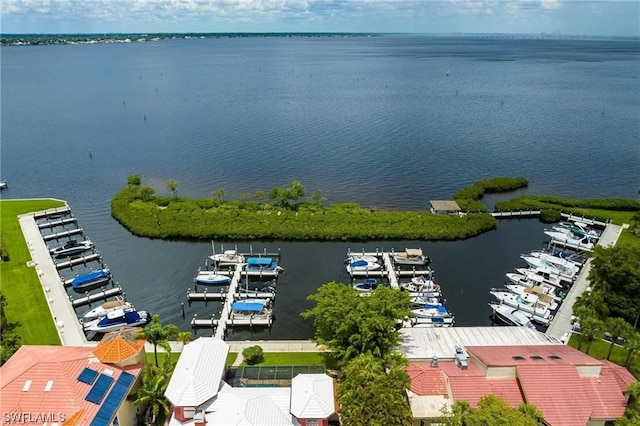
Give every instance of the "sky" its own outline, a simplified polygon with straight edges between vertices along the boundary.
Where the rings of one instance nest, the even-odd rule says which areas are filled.
[[[623,1],[611,0],[591,1],[579,0],[292,0],[0,0],[0,32],[4,34],[21,33],[132,33],[183,32],[357,32],[384,33],[510,33],[612,36],[640,36],[640,0]]]

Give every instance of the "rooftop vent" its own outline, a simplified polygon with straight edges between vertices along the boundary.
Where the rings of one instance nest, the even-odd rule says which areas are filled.
[[[515,355],[517,356],[512,356],[512,359],[516,361],[521,361],[525,360],[525,358],[521,356]]]
[[[533,355],[529,357],[531,358],[529,359],[536,360],[543,360],[544,358],[538,355]]]
[[[438,367],[438,357],[435,355],[433,355],[431,359],[431,363],[430,366],[436,368],[434,367]]]
[[[549,355],[548,358],[554,360],[561,360],[562,358],[560,356],[556,355]]]

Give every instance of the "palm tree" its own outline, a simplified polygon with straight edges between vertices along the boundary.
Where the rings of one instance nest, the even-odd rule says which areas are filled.
[[[136,394],[131,395],[130,399],[132,400],[134,405],[138,406],[145,407],[151,410],[152,418],[152,424],[156,425],[156,420],[161,410],[166,416],[170,411],[171,405],[164,395],[170,379],[170,373],[163,368],[156,367],[150,364],[146,364],[142,370],[142,385]]]
[[[177,341],[183,344],[183,346],[192,341],[193,340],[193,336],[192,332],[188,331],[180,331],[177,335]]]
[[[154,314],[149,324],[136,335],[136,338],[145,338],[150,343],[154,344],[154,351],[155,367],[159,366],[157,354],[157,346],[160,345],[166,350],[168,354],[171,352],[171,348],[168,342],[169,338],[177,335],[180,331],[176,325],[172,324],[163,325],[160,321],[160,318],[158,314]]]
[[[605,327],[611,337],[611,343],[607,355],[606,359],[609,360],[614,346],[619,337],[631,334],[633,331],[633,327],[627,321],[622,318],[616,317],[609,317],[605,322]]]
[[[627,340],[625,344],[625,347],[627,351],[627,355],[624,363],[625,367],[629,368],[632,360],[635,355],[640,352],[640,332],[635,331]]]
[[[577,317],[580,323],[580,324],[585,320],[589,318],[595,318],[595,311],[589,306],[582,304],[575,303],[573,307],[573,315]],[[580,350],[583,342],[584,336],[581,332],[579,336],[577,349]]]
[[[174,198],[177,198],[177,187],[178,185],[176,181],[174,180],[169,180],[166,185],[169,190],[174,193]]]
[[[588,355],[591,345],[594,341],[602,338],[604,334],[604,323],[600,320],[596,318],[588,318],[581,322],[581,333],[587,341],[587,345],[585,351]]]

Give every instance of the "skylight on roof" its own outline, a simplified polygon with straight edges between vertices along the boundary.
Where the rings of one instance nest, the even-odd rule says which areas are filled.
[[[516,361],[521,361],[525,360],[525,358],[521,356],[512,356],[512,359]]]
[[[561,360],[562,358],[560,356],[552,354],[553,355],[549,355],[548,358],[554,360]]]
[[[54,383],[54,381],[53,380],[49,380],[46,385],[44,389],[44,392],[49,392],[51,390]]]
[[[544,358],[538,355],[533,355],[529,357],[531,358],[529,359],[536,360],[543,360]]]
[[[26,380],[22,390],[23,392],[27,392],[31,386],[32,380]]]

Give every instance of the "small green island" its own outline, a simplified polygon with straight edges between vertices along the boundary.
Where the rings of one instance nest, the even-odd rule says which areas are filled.
[[[496,228],[497,221],[481,201],[484,194],[508,192],[528,186],[528,179],[521,177],[500,177],[477,181],[452,195],[462,211],[458,214],[434,214],[430,210],[402,211],[365,208],[356,203],[327,204],[320,190],[308,195],[302,183],[296,179],[286,188],[274,187],[266,194],[262,191],[245,195],[239,200],[228,200],[223,189],[217,190],[212,198],[178,198],[176,181],[168,181],[167,186],[174,196],[157,196],[153,187],[143,185],[140,176],[136,174],[128,177],[128,185],[115,194],[111,202],[111,215],[134,235],[162,239],[208,239],[247,240],[264,239],[333,241],[408,240],[457,240],[470,238]],[[586,209],[597,212],[596,218],[607,221],[610,217],[607,212],[626,212],[629,217],[640,210],[640,202],[630,199],[579,200],[556,197],[523,196],[495,204],[495,210],[541,210],[541,220],[551,222],[559,220],[561,211],[584,215]]]

